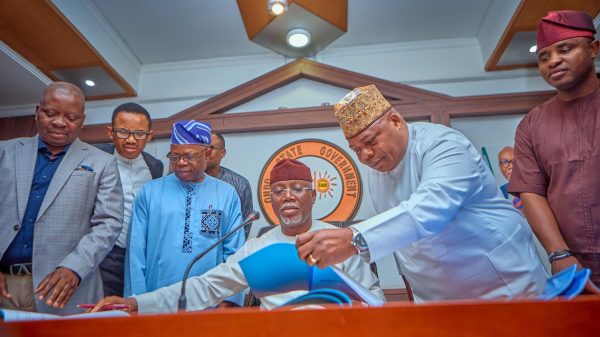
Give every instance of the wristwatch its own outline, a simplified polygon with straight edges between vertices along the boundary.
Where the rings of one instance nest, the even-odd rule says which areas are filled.
[[[567,249],[563,250],[559,250],[555,251],[548,256],[548,259],[550,263],[559,260],[572,256],[574,256],[573,252]]]
[[[351,226],[352,227],[348,227],[352,230],[353,233],[351,241],[351,243],[356,249],[358,254],[361,258],[367,262],[370,262],[370,258],[369,249],[366,241],[361,233],[355,228]]]

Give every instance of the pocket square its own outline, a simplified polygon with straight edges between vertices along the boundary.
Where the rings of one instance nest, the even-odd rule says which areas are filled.
[[[92,172],[94,171],[90,166],[84,165],[80,165],[74,170],[83,170]]]

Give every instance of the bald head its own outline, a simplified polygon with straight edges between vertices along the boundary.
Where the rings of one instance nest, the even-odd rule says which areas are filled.
[[[44,91],[41,97],[40,102],[36,107],[36,113],[35,117],[36,125],[39,136],[44,142],[53,154],[60,152],[77,138],[80,132],[85,118],[84,113],[85,99],[82,91],[76,86],[72,84],[63,82],[56,82],[49,85]]]
[[[512,173],[514,156],[514,151],[512,147],[508,146],[500,150],[498,154],[498,159],[500,171],[507,180],[511,180],[510,179]]]
[[[40,99],[40,105],[44,105],[44,104],[50,97],[54,96],[67,97],[73,99],[73,98],[78,99],[80,103],[83,111],[85,107],[85,96],[80,88],[70,83],[66,82],[53,82],[45,88]]]

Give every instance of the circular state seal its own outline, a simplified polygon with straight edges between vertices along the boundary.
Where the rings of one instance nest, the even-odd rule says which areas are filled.
[[[322,140],[310,139],[294,141],[277,150],[269,159],[263,168],[260,177],[258,189],[259,193],[259,204],[263,213],[270,224],[278,224],[278,220],[271,206],[270,193],[270,172],[277,162],[286,158],[296,159],[304,163],[311,169],[313,181],[313,188],[316,192],[316,199],[312,212],[313,218],[325,221],[345,221],[352,220],[360,205],[362,194],[362,184],[360,174],[354,162],[346,152],[334,144]]]

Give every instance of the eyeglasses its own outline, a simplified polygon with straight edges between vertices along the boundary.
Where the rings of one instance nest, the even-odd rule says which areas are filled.
[[[500,160],[499,162],[499,166],[506,168],[507,167],[512,164],[513,164],[513,160]]]
[[[211,149],[225,149],[224,145],[223,147],[221,147],[211,145],[206,146]]]
[[[200,157],[203,153],[188,153],[181,155],[179,155],[173,154],[169,152],[166,157],[168,158],[171,163],[175,163],[179,162],[180,159],[182,159],[186,162],[193,162],[199,159]]]
[[[112,129],[113,133],[115,134],[117,138],[122,139],[126,139],[130,137],[130,135],[133,135],[134,139],[138,140],[142,140],[146,139],[148,134],[152,132],[148,131],[144,131],[136,130],[132,131],[125,129]]]
[[[311,187],[303,186],[292,186],[294,187],[284,188],[276,188],[271,190],[271,192],[274,196],[278,197],[282,197],[287,194],[288,190],[293,196],[297,197],[300,197],[304,195],[305,191],[308,191],[313,189]]]

